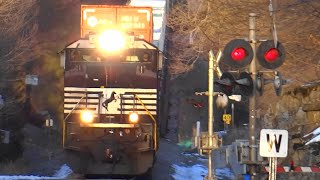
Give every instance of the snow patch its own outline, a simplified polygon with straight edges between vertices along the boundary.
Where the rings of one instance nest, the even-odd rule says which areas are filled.
[[[58,177],[62,179],[67,178],[67,176],[68,176],[73,173],[72,169],[68,166],[65,164],[63,165],[62,166],[57,172],[56,170],[56,173],[52,176],[54,177]]]
[[[176,180],[184,180],[188,179],[197,180],[203,180],[206,175],[208,174],[208,170],[205,166],[198,164],[191,166],[182,166],[174,164],[172,166],[175,171],[175,173],[171,176]],[[224,169],[216,169],[215,173],[218,180],[219,179],[223,180],[230,179],[230,180],[234,179],[234,176],[230,169],[226,168],[222,168]]]
[[[189,158],[195,157],[195,159],[189,159],[188,164],[180,163],[184,165],[178,165],[176,164],[172,165],[173,170],[174,168],[175,173],[171,176],[176,180],[185,180],[189,179],[196,180],[203,180],[204,178],[208,173],[208,169],[206,165],[203,163],[207,163],[208,159],[198,153],[193,153],[183,152],[182,155]],[[217,179],[222,180],[232,180],[235,178],[233,173],[232,173],[231,169],[227,168],[218,168],[220,169],[215,169],[214,173],[215,173]],[[193,163],[192,165],[187,165],[190,164]]]
[[[184,180],[188,179],[197,180],[203,180],[203,178],[207,173],[207,169],[205,169],[205,167],[201,165],[194,165],[190,167],[187,167],[176,165],[175,164],[171,166],[174,168],[175,172],[176,173],[171,176],[176,180]]]
[[[234,175],[231,170],[232,169],[226,168],[222,168],[220,169],[216,169],[215,173],[218,178],[221,179],[219,178],[225,179],[223,178],[230,179],[234,179]]]
[[[19,179],[27,180],[50,179],[64,179],[68,177],[73,172],[70,167],[65,164],[63,165],[62,165],[60,169],[58,171],[57,170],[53,176],[45,176],[27,175],[14,175],[0,176],[0,180],[21,180]]]

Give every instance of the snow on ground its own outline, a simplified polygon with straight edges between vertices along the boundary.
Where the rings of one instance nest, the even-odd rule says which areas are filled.
[[[74,173],[73,172],[70,167],[65,164],[63,165],[62,165],[60,169],[52,176],[46,176],[28,175],[0,175],[0,180],[26,180],[49,179],[64,179],[72,173]]]
[[[176,180],[184,180],[188,179],[197,180],[203,180],[203,178],[207,175],[208,171],[207,167],[206,167],[202,165],[198,164],[191,166],[186,167],[184,166],[174,164],[174,165],[171,166],[174,168],[175,172],[176,173],[171,176]],[[215,173],[217,178],[218,179],[225,180],[230,179],[230,180],[234,179],[233,173],[231,172],[229,168],[225,168],[221,169],[216,169]]]
[[[196,153],[185,153],[184,156],[189,157],[196,157],[196,161],[193,163],[188,162],[187,164],[183,163],[183,165],[173,164],[171,167],[174,169],[175,173],[171,176],[176,180],[184,180],[188,179],[197,180],[203,180],[204,178],[208,173],[207,163],[207,159],[203,159],[203,157]],[[230,180],[234,179],[234,175],[233,174],[229,168],[224,168],[220,169],[216,169],[215,172],[217,179],[226,180]]]

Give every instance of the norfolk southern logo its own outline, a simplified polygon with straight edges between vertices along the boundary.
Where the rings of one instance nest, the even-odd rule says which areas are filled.
[[[102,105],[108,112],[108,104],[114,101],[116,102],[117,99],[119,99],[118,94],[117,96],[116,92],[113,91],[110,96],[110,97],[105,100],[102,104]]]

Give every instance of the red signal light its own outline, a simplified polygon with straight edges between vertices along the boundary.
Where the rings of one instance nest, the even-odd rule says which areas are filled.
[[[276,48],[273,40],[266,40],[268,41],[263,41],[258,48],[257,51],[256,55],[260,65],[265,68],[269,69],[273,69],[277,68],[283,64],[285,60],[285,50],[281,43],[277,41],[277,45]]]
[[[232,52],[231,55],[232,59],[236,61],[241,61],[245,59],[243,58],[245,58],[247,54],[244,48],[238,47],[239,48],[235,48]]]
[[[264,55],[264,59],[265,57],[266,61],[271,62],[277,61],[275,60],[279,57],[279,53],[278,49],[274,48],[271,48],[273,49],[269,49]]]
[[[242,68],[250,64],[253,58],[253,50],[249,42],[243,39],[234,39],[227,43],[223,51],[223,62],[228,65],[234,68]]]

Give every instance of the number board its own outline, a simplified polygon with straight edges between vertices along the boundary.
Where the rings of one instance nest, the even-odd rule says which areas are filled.
[[[230,124],[231,120],[231,115],[229,114],[223,114],[223,120],[226,124]]]

